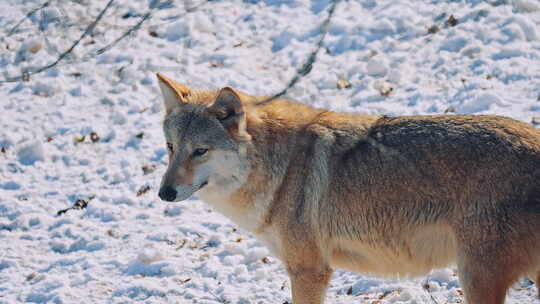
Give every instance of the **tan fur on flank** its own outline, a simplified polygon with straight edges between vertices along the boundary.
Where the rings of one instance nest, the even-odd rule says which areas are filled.
[[[265,97],[255,97],[227,88],[217,91],[194,91],[158,74],[165,101],[166,114],[164,129],[170,151],[168,169],[163,179],[159,197],[171,201],[180,201],[195,193],[214,208],[257,236],[285,264],[291,279],[294,304],[322,303],[333,269],[342,269],[385,276],[416,276],[456,262],[460,279],[468,304],[502,304],[510,285],[523,276],[540,278],[540,132],[525,123],[498,116],[446,115],[393,117],[330,112],[282,99],[258,106],[254,102]]]

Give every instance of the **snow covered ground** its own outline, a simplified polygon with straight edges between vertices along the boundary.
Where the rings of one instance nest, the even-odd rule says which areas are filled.
[[[162,203],[156,196],[158,184],[167,162],[165,144],[161,131],[162,107],[154,73],[158,71],[194,87],[217,88],[228,85],[252,94],[272,94],[282,89],[311,51],[318,37],[330,0],[226,0],[204,3],[193,0],[161,6],[150,0],[116,0],[91,35],[83,39],[70,56],[52,68],[23,82],[2,83],[3,79],[20,75],[24,71],[51,63],[76,40],[108,1],[50,1],[49,5],[24,20],[24,15],[45,3],[37,0],[3,0],[0,4],[0,303],[281,303],[290,302],[290,285],[282,265],[261,244],[196,198],[177,204]],[[339,3],[323,49],[312,71],[288,95],[303,103],[341,111],[390,114],[483,113],[501,114],[528,122],[540,121],[540,3],[536,0],[458,0],[454,1],[352,0]],[[329,303],[463,303],[454,267],[412,279],[381,279],[340,271],[334,275],[327,297]],[[539,303],[536,287],[524,280],[513,287],[507,303]],[[114,40],[148,12],[153,14],[137,33],[99,56],[95,51]],[[87,203],[87,208],[70,210],[57,217],[58,210]]]

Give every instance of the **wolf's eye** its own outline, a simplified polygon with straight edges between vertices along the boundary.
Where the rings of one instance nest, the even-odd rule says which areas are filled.
[[[167,142],[167,147],[168,151],[172,153],[173,151],[173,145],[171,143]]]
[[[199,157],[205,155],[208,151],[208,149],[203,148],[199,148],[197,149],[193,152],[193,156],[195,157]]]

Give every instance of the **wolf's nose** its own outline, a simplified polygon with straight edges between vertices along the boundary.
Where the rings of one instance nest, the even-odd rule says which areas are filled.
[[[160,190],[158,195],[162,200],[171,202],[175,200],[177,195],[177,192],[173,187],[169,186],[162,186]]]

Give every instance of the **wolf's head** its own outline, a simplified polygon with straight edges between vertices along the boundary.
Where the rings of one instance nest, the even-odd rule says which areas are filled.
[[[169,160],[168,168],[162,180],[159,196],[164,201],[183,201],[199,190],[203,192],[212,191],[231,191],[241,186],[245,179],[247,167],[247,161],[245,157],[245,145],[251,139],[246,131],[246,122],[245,107],[240,93],[228,87],[222,89],[218,91],[203,91],[191,89],[157,73],[159,85],[163,95],[165,108],[165,117],[163,125]]]

